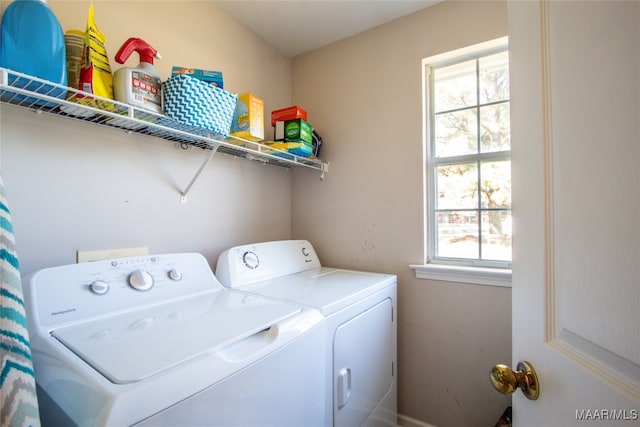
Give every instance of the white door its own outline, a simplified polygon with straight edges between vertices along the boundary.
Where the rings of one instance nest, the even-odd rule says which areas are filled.
[[[514,0],[509,2],[513,197],[514,227],[513,292],[513,369],[518,362],[528,360],[537,371],[540,387],[539,400],[529,400],[517,389],[513,396],[515,426],[640,425],[640,405],[640,1],[554,1],[546,2]]]

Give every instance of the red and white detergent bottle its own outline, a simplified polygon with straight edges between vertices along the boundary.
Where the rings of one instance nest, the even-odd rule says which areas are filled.
[[[116,54],[115,59],[119,64],[124,64],[134,50],[139,54],[140,62],[137,67],[124,67],[119,69],[114,73],[113,86],[115,99],[122,102],[159,113],[162,113],[162,105],[161,80],[157,72],[153,66],[154,58],[161,59],[160,53],[142,39],[138,38],[129,38],[121,47]]]

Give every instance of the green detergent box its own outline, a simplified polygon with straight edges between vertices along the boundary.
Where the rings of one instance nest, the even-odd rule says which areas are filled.
[[[313,144],[313,128],[306,120],[302,119],[296,119],[292,120],[285,121],[284,127],[285,141],[290,142],[302,142],[308,144]]]

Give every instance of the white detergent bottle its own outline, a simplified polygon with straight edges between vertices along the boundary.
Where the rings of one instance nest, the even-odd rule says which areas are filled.
[[[157,72],[153,66],[154,58],[161,59],[160,53],[143,40],[138,38],[129,38],[121,47],[116,54],[115,59],[119,64],[124,64],[133,51],[138,52],[140,60],[139,66],[135,68],[129,67],[124,67],[119,69],[114,73],[113,86],[115,99],[122,102],[159,113],[162,113],[162,105],[161,80]]]

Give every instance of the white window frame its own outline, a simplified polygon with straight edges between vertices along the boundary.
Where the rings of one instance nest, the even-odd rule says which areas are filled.
[[[424,222],[424,264],[409,265],[415,272],[416,278],[498,286],[511,286],[511,262],[479,262],[472,260],[466,260],[458,262],[453,259],[434,258],[435,246],[435,240],[431,237],[435,231],[434,219],[434,201],[432,193],[433,184],[432,180],[433,172],[430,160],[431,156],[431,143],[432,133],[430,120],[432,106],[429,94],[429,73],[432,66],[440,66],[449,63],[458,62],[501,51],[508,47],[508,37],[497,39],[423,59],[422,64],[423,100],[423,149],[424,157],[423,178],[424,192],[423,196]]]

